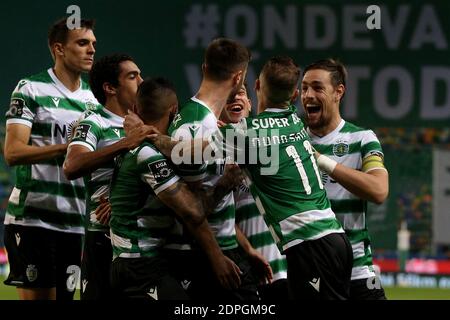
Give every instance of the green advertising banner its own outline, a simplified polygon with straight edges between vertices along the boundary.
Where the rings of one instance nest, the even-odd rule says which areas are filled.
[[[221,36],[233,38],[250,47],[253,56],[248,75],[248,83],[252,86],[263,63],[271,56],[285,54],[292,56],[302,67],[315,60],[327,57],[339,58],[347,65],[349,73],[346,97],[342,112],[345,118],[365,127],[447,127],[450,122],[450,57],[449,53],[450,31],[450,1],[379,1],[374,4],[366,1],[218,1],[173,1],[159,2],[137,1],[15,1],[5,0],[0,3],[2,37],[4,44],[0,54],[3,62],[0,80],[0,102],[3,113],[8,106],[10,93],[21,78],[50,67],[52,63],[46,44],[46,34],[49,25],[59,17],[74,14],[66,9],[71,5],[78,6],[81,17],[96,18],[97,57],[114,52],[124,52],[134,56],[145,76],[163,75],[175,82],[181,101],[194,94],[199,84],[204,49],[211,39]]]

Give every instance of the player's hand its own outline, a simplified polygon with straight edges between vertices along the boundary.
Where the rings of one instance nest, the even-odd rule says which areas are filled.
[[[151,135],[157,132],[160,132],[153,126],[146,125],[142,125],[131,129],[131,130],[123,140],[122,140],[126,145],[129,150],[132,150],[136,148],[146,139],[150,139]]]
[[[136,128],[144,125],[143,121],[140,119],[138,115],[131,110],[128,110],[128,114],[124,117],[124,121],[123,123],[124,129],[126,136],[128,136],[132,130]]]
[[[269,263],[265,257],[259,252],[253,248],[248,252],[251,265],[257,279],[261,285],[271,283],[273,279],[273,272],[271,267]]]
[[[221,120],[217,120],[217,124],[219,128],[221,128],[227,125],[226,124],[226,123]]]
[[[102,196],[100,198],[100,202],[98,206],[95,211],[96,218],[98,222],[104,225],[108,226],[109,224],[111,213],[111,206],[109,201]]]
[[[239,288],[241,284],[240,276],[242,272],[236,264],[229,258],[222,254],[222,257],[218,259],[214,259],[212,267],[221,285],[226,289],[231,290]]]

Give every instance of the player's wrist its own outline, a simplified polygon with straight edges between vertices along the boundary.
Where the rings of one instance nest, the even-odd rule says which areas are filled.
[[[337,164],[338,163],[334,160],[324,155],[320,155],[317,159],[317,163],[320,169],[328,174],[331,174],[334,170]]]

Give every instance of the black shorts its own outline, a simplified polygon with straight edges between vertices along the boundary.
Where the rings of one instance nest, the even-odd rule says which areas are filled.
[[[280,279],[268,284],[258,286],[258,290],[260,298],[262,302],[285,302],[289,300],[288,287],[287,279]]]
[[[386,300],[385,292],[381,285],[379,277],[370,277],[372,278],[353,280],[351,281],[350,294],[350,300]]]
[[[347,236],[343,233],[334,233],[315,240],[305,241],[286,250],[288,280],[289,294],[291,299],[298,300],[308,299],[313,300],[345,300],[350,298],[350,282],[353,258],[352,248]]]
[[[169,262],[171,274],[177,279],[188,294],[191,300],[198,301],[206,301],[210,302],[227,301],[239,302],[246,301],[258,301],[259,299],[256,282],[251,271],[251,267],[246,255],[240,247],[235,249],[227,250],[223,251],[224,255],[233,260],[242,272],[241,277],[241,285],[239,288],[232,290],[225,289],[220,283],[215,275],[208,259],[202,251],[198,250],[166,250],[165,255]]]
[[[111,294],[110,273],[112,258],[112,250],[111,241],[109,237],[109,232],[95,231],[87,231],[85,237],[81,267],[81,300],[102,300],[109,299]]]
[[[3,282],[7,285],[11,285],[21,288],[51,288],[56,287],[56,299],[72,299],[80,276],[80,267],[82,235],[55,231],[42,228],[17,225],[5,225],[5,246],[7,250],[10,267],[10,272],[8,278]]]
[[[126,299],[141,300],[188,300],[188,296],[179,283],[173,277],[169,275],[167,261],[161,257],[119,258],[113,260],[111,268],[111,279],[112,295],[114,299],[122,300]]]

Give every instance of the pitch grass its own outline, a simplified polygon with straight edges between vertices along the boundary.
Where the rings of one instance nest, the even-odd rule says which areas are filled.
[[[385,287],[386,294],[389,300],[450,300],[450,289],[439,289],[419,288]],[[0,276],[0,300],[18,300],[18,296],[15,287],[3,285],[4,276]],[[78,291],[75,295],[75,299],[78,300],[79,296]]]

